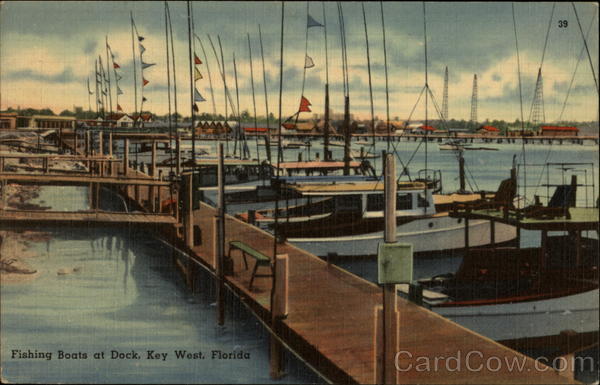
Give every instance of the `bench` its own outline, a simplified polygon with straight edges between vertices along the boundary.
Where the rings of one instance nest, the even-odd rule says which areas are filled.
[[[228,258],[232,259],[231,258],[231,254],[233,250],[240,250],[242,254],[246,270],[248,270],[248,265],[246,257],[247,255],[255,259],[255,263],[249,285],[249,289],[252,290],[253,282],[256,277],[273,277],[273,274],[257,274],[257,269],[262,266],[271,268],[271,259],[267,256],[243,242],[239,241],[229,241],[229,247]]]

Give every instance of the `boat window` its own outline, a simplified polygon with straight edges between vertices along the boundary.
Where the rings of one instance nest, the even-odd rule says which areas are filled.
[[[367,211],[382,211],[384,208],[385,203],[384,200],[383,194],[368,194],[367,197]]]
[[[424,193],[419,193],[418,196],[418,207],[428,207],[430,206],[429,202],[426,198],[426,197]]]
[[[360,211],[362,206],[362,197],[359,195],[341,195],[336,197],[336,211]]]
[[[397,195],[396,204],[396,210],[408,210],[412,209],[412,198],[410,194],[399,194]]]

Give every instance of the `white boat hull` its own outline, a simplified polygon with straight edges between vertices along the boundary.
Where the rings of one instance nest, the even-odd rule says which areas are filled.
[[[540,337],[558,335],[561,331],[570,329],[580,333],[595,331],[599,330],[599,288],[587,292],[556,298],[536,301],[491,305],[456,307],[431,307],[433,311],[456,322],[461,325],[478,333],[498,341],[531,337]]]
[[[465,238],[464,221],[446,216],[434,217],[414,220],[397,227],[397,241],[412,244],[414,253],[432,253],[465,248]],[[383,231],[359,235],[325,238],[289,238],[288,241],[293,243],[297,246],[318,256],[326,256],[330,253],[335,253],[340,256],[361,256],[376,255],[378,244],[383,241]],[[490,225],[488,221],[480,220],[471,220],[469,224],[469,247],[485,246],[490,243]],[[495,223],[495,243],[502,243],[516,239],[516,228],[505,224]]]

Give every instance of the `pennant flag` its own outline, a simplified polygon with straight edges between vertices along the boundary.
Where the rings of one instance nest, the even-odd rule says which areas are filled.
[[[147,100],[147,98],[146,97],[142,97],[142,102],[146,102]]]
[[[193,109],[195,112],[199,112],[199,110],[198,106],[194,103],[193,105]]]
[[[143,86],[145,86],[150,82],[144,78],[143,79]]]
[[[118,81],[122,79],[122,76],[121,76],[115,72],[116,77],[116,81]]]
[[[145,63],[143,62],[141,63],[142,69],[145,69],[152,66],[156,64],[157,63]]]
[[[312,16],[308,15],[308,21],[307,26],[308,28],[313,27],[324,27],[324,25],[315,20]]]
[[[203,78],[200,72],[196,67],[195,69],[194,80],[196,81],[201,79]]]
[[[137,35],[139,36],[137,37],[139,42],[142,42],[145,38],[142,36]]]
[[[195,53],[194,56],[194,64],[198,65],[202,64],[202,62]]]
[[[117,95],[122,95],[123,93],[121,89],[119,89],[121,88],[117,86]]]
[[[98,104],[103,104],[101,99],[100,98],[97,100]]]
[[[305,64],[304,68],[311,68],[315,66],[313,59],[306,55],[305,60]]]
[[[145,51],[146,50],[144,46],[140,43],[139,45],[140,53],[141,54],[143,54]]]
[[[121,68],[120,65],[115,62],[113,62],[113,68],[115,69],[119,69]]]
[[[93,93],[90,89],[89,76],[87,79],[87,87],[89,95],[92,95]]]
[[[117,111],[121,111],[122,112],[123,111],[122,107],[118,104],[117,105]]]
[[[198,91],[197,89],[194,89],[194,102],[202,102],[206,101]]]
[[[311,106],[311,103],[303,96],[302,95],[299,110],[298,112],[312,112],[309,106]]]

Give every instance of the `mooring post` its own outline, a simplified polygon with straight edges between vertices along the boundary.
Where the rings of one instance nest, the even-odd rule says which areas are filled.
[[[224,254],[225,246],[225,226],[224,171],[224,159],[223,144],[219,142],[218,149],[218,164],[217,173],[218,195],[218,201],[217,212],[219,219],[218,224],[217,247],[217,257],[216,270],[217,274],[216,289],[217,298],[218,324],[223,326],[225,314],[224,278],[225,258]]]
[[[218,259],[217,256],[219,253],[219,245],[220,219],[218,215],[213,216],[212,229],[212,245],[213,245],[211,257],[212,258],[210,262],[212,267],[217,271],[217,263]]]
[[[398,345],[398,339],[397,292],[395,283],[385,283],[383,290],[383,327],[383,345],[384,349],[383,356],[383,378],[385,384],[397,384],[397,372],[394,363]],[[385,209],[385,220],[384,239],[385,243],[396,243],[396,197],[397,193],[396,168],[394,154],[386,154],[385,160],[384,177]]]
[[[112,132],[110,132],[108,138],[108,154],[112,159],[113,153],[113,136]]]
[[[275,270],[275,278],[273,296],[272,323],[273,332],[278,336],[281,335],[282,326],[281,323],[288,313],[289,265],[289,259],[287,254],[276,255]],[[274,379],[278,379],[282,377],[284,373],[283,348],[281,344],[275,336],[271,334],[270,339],[270,376]]]
[[[103,156],[104,155],[103,144],[103,131],[100,131],[98,137],[98,144],[99,148],[98,153],[99,156]]]
[[[384,362],[384,358],[383,351],[384,353],[383,334],[383,306],[374,306],[374,320],[373,341],[374,351],[373,360],[375,369],[373,375],[373,384],[383,384],[384,372],[383,374]]]
[[[128,177],[129,159],[129,139],[124,139],[123,156],[123,174]]]
[[[149,170],[150,174],[155,181],[156,179],[157,174],[156,167],[156,155],[157,150],[156,145],[156,140],[153,140],[152,145],[151,166],[151,170]],[[153,213],[155,210],[155,204],[156,198],[155,187],[153,186],[149,186],[149,193],[150,207]]]
[[[184,212],[183,218],[184,222],[184,235],[186,246],[191,249],[193,248],[193,226],[192,193],[192,174],[186,174],[184,177],[185,184],[184,182],[185,189],[183,192],[184,202],[183,206]]]

